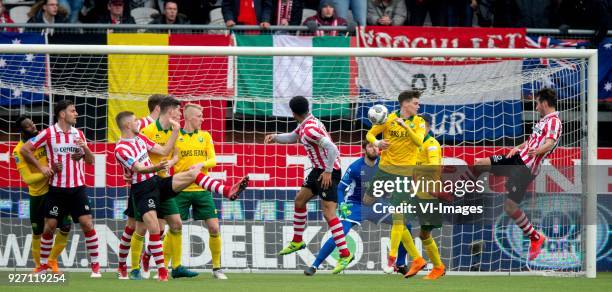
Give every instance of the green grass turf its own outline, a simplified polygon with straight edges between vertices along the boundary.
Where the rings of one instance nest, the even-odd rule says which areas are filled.
[[[581,291],[585,292],[606,291],[612,291],[612,273],[598,273],[597,279],[532,276],[448,276],[436,281],[423,281],[420,276],[410,279],[404,279],[397,275],[372,274],[364,275],[349,274],[343,275],[319,274],[312,277],[307,277],[300,274],[252,274],[228,273],[229,280],[221,281],[213,279],[210,273],[204,273],[195,278],[171,280],[166,283],[160,283],[154,280],[131,281],[127,280],[116,280],[116,273],[104,273],[103,279],[90,279],[88,273],[69,273],[69,283],[62,286],[57,285],[49,287],[35,286],[0,286],[0,291],[43,291],[47,292],[56,291],[70,292],[101,291],[107,292],[200,291],[222,291],[226,292],[243,291],[307,291],[311,292],[320,291],[406,291],[410,289],[417,289],[411,291],[485,291],[489,292],[508,291]]]

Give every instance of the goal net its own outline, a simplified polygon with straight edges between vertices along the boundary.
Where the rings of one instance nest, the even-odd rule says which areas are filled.
[[[463,51],[462,55],[445,49],[392,51],[365,49],[313,48],[281,50],[280,46],[308,47],[345,46],[344,38],[287,38],[274,42],[275,48],[257,48],[258,36],[237,38],[238,48],[189,48],[166,47],[162,53],[153,51],[156,47],[124,47],[120,55],[109,46],[96,46],[88,49],[47,45],[35,52],[27,47],[0,46],[1,83],[0,178],[0,268],[33,268],[30,249],[31,237],[29,195],[15,165],[12,150],[18,141],[20,132],[14,124],[19,115],[29,116],[40,130],[50,125],[53,102],[64,99],[75,100],[78,115],[77,128],[83,130],[95,155],[95,166],[85,166],[87,186],[100,243],[100,264],[113,271],[117,266],[119,238],[124,227],[127,190],[119,167],[112,153],[118,136],[113,116],[124,109],[144,117],[149,113],[145,102],[150,94],[170,94],[183,101],[201,104],[204,108],[203,130],[210,132],[215,143],[217,165],[210,174],[229,183],[249,174],[252,183],[238,201],[229,201],[215,196],[223,241],[222,263],[225,269],[241,271],[299,271],[311,265],[323,243],[329,236],[318,198],[309,202],[307,227],[304,233],[307,249],[283,257],[277,256],[278,251],[291,240],[294,198],[311,166],[302,145],[265,145],[262,140],[266,134],[292,131],[296,126],[288,107],[288,98],[301,94],[312,100],[312,113],[322,120],[340,150],[343,171],[361,155],[361,144],[370,125],[366,113],[371,105],[382,103],[392,111],[398,110],[397,97],[402,90],[419,90],[423,92],[419,113],[433,117],[432,135],[442,144],[444,165],[471,165],[478,158],[504,154],[526,140],[540,117],[533,97],[540,88],[552,87],[560,97],[557,108],[564,125],[558,147],[545,163],[520,205],[537,229],[549,238],[537,260],[527,261],[529,240],[504,212],[505,189],[503,180],[491,180],[486,191],[475,197],[491,217],[482,221],[471,221],[457,214],[432,233],[449,272],[497,272],[511,274],[529,271],[553,271],[578,275],[586,270],[587,254],[585,213],[587,193],[584,174],[579,166],[587,163],[587,54],[583,53],[561,57],[553,50],[541,50],[543,56],[495,49],[499,55],[480,55],[483,51]],[[389,249],[389,220],[381,222],[364,222],[349,232],[347,243],[355,258],[347,272],[381,272]],[[208,232],[202,222],[188,220],[183,227],[183,265],[197,269],[211,268]],[[68,246],[58,259],[62,268],[86,268],[88,259],[79,225],[73,225]],[[321,264],[320,270],[328,270],[335,265],[338,256],[335,252]],[[420,251],[419,224],[411,221],[413,236]]]

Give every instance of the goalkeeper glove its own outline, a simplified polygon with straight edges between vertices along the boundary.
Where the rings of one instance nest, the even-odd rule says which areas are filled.
[[[352,212],[351,213],[350,207],[351,209],[352,205],[353,204],[349,203],[342,202],[339,207],[340,214],[341,218],[345,219],[349,216],[350,216]]]

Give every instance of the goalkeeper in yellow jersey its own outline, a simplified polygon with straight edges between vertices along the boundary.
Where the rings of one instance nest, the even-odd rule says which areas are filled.
[[[392,181],[405,179],[411,179],[413,169],[416,164],[418,154],[426,132],[424,119],[417,115],[419,108],[420,91],[404,91],[399,94],[398,98],[400,110],[390,114],[384,124],[372,126],[366,136],[367,141],[376,145],[382,150],[378,173],[374,175],[370,189],[364,198],[364,203],[367,204],[380,195],[373,191],[373,187],[376,187],[376,181]],[[413,259],[411,270],[422,270],[425,266],[425,262],[417,250],[410,232],[405,227],[403,214],[394,213],[391,234],[390,250],[388,256],[388,263],[382,267],[385,273],[392,273],[396,268],[395,263],[397,258],[400,240],[408,252]],[[396,192],[386,195],[391,197],[393,202],[400,204],[407,194]],[[383,136],[382,141],[376,138],[381,132]]]
[[[442,155],[441,147],[439,143],[433,136],[431,132],[431,118],[428,114],[423,116],[426,127],[426,136],[425,136],[417,158],[417,166],[414,172],[414,178],[418,180],[427,181],[439,181],[441,177]],[[419,236],[422,242],[425,251],[428,257],[433,262],[433,269],[424,279],[434,280],[437,279],[445,274],[445,267],[441,260],[439,251],[437,246],[431,235],[431,231],[436,228],[440,228],[442,221],[441,214],[437,213],[424,213],[418,215],[421,227]],[[418,202],[430,202],[437,199],[431,193],[441,193],[441,190],[421,190],[416,193]],[[420,262],[412,265],[410,270],[403,275],[406,278],[414,276],[426,264],[422,257],[412,262]],[[398,265],[400,265],[402,258],[398,258]]]
[[[44,226],[44,199],[49,189],[49,179],[34,166],[27,163],[20,154],[20,150],[23,144],[38,134],[36,126],[31,119],[21,115],[16,121],[16,126],[21,132],[21,137],[20,141],[13,150],[13,155],[16,166],[22,179],[28,186],[30,197],[30,219],[33,231],[31,248],[33,260],[35,264],[34,272],[38,273],[40,268],[41,240],[41,236]],[[51,268],[53,273],[60,273],[57,260],[59,255],[66,246],[71,226],[70,218],[66,217],[62,221],[53,246],[50,251],[48,263]],[[41,147],[34,151],[34,155],[41,165],[48,165],[47,153],[45,148]],[[53,166],[54,171],[60,171],[59,166]],[[77,160],[83,157],[73,156],[72,158]]]
[[[195,104],[188,104],[184,106],[183,113],[185,121],[185,125],[180,134],[175,146],[173,161],[175,173],[187,171],[194,165],[199,163],[203,163],[202,173],[208,176],[208,170],[216,165],[215,151],[211,135],[206,131],[202,131],[201,126],[203,119],[202,107]],[[175,198],[180,214],[182,221],[188,220],[191,214],[194,220],[204,220],[208,229],[209,235],[209,246],[212,256],[212,273],[214,278],[223,280],[228,279],[221,268],[221,240],[219,228],[218,212],[213,199],[212,193],[205,190],[201,187],[194,183],[179,193]],[[191,206],[192,214],[189,212]]]

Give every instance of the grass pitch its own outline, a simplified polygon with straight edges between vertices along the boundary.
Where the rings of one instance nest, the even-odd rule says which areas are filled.
[[[267,292],[278,291],[366,291],[370,292],[381,291],[430,291],[434,292],[445,291],[485,291],[489,292],[510,291],[584,291],[588,292],[603,291],[612,291],[612,273],[598,273],[596,280],[578,277],[508,276],[446,276],[436,281],[430,281],[422,280],[420,275],[410,279],[404,279],[397,275],[372,274],[364,275],[348,274],[342,275],[320,274],[310,277],[299,274],[235,273],[227,273],[229,280],[223,281],[213,279],[209,272],[201,273],[197,278],[171,280],[166,283],[160,283],[155,280],[132,281],[128,280],[116,280],[116,273],[104,273],[102,279],[90,279],[88,273],[73,272],[68,274],[68,283],[61,285],[46,285],[6,286],[0,287],[0,291],[42,291],[49,292],[53,291],[72,292],[98,291],[105,292],[142,292],[165,291],[177,292],[182,291],[222,291],[226,292],[243,291],[263,291]]]

